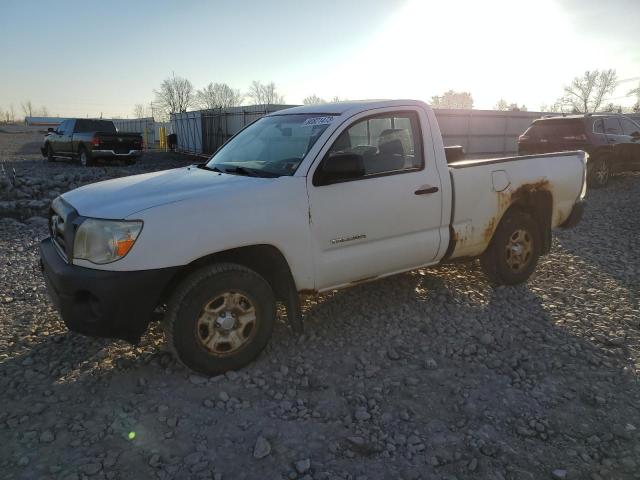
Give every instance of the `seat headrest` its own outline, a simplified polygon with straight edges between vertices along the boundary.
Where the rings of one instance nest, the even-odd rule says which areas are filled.
[[[394,139],[383,143],[379,143],[379,150],[381,154],[388,154],[404,156],[404,149],[402,143],[400,139]]]

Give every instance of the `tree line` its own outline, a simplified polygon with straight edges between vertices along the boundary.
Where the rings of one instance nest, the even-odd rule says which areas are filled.
[[[38,116],[42,116],[44,117],[49,116],[49,112],[46,106],[42,106],[38,107],[34,106],[31,100],[26,100],[21,103],[20,107],[25,117]],[[8,124],[16,123],[18,120],[15,108],[13,104],[10,104],[6,109],[0,108],[0,122]]]

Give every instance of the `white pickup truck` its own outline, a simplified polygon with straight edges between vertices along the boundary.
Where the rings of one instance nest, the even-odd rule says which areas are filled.
[[[51,237],[41,243],[41,265],[52,297],[69,329],[92,335],[139,341],[154,313],[162,312],[167,340],[178,359],[194,370],[210,375],[241,367],[255,358],[268,342],[276,315],[276,302],[283,302],[294,331],[302,328],[299,295],[341,288],[405,271],[451,261],[479,259],[491,283],[509,285],[525,282],[551,245],[551,228],[574,226],[582,216],[586,186],[586,156],[583,151],[480,160],[448,160],[434,112],[420,101],[399,100],[342,103],[296,107],[265,116],[238,133],[204,164],[105,181],[69,191],[53,201],[50,218]]]

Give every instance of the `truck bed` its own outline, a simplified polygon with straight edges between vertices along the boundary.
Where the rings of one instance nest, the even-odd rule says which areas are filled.
[[[449,164],[454,200],[451,213],[451,249],[450,258],[471,257],[480,255],[486,249],[503,214],[513,203],[524,202],[533,208],[542,210],[550,205],[551,215],[549,220],[551,228],[559,226],[566,221],[583,188],[584,180],[575,175],[576,168],[584,169],[585,153],[581,151],[546,154],[456,161]]]

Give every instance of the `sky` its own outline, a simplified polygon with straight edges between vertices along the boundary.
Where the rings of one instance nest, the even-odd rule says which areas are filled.
[[[586,70],[615,68],[621,83],[610,101],[627,106],[635,102],[625,94],[640,83],[640,0],[323,0],[268,0],[203,1],[199,0],[75,1],[1,0],[0,5],[0,111],[12,105],[18,114],[22,102],[29,99],[37,107],[46,106],[50,114],[64,116],[132,117],[134,104],[152,102],[161,81],[172,74],[189,79],[197,89],[211,82],[224,82],[245,92],[252,80],[274,81],[288,104],[297,104],[312,93],[324,98],[411,98],[426,100],[449,89],[472,92],[475,108],[491,108],[502,98],[534,110],[561,97],[564,85]]]

